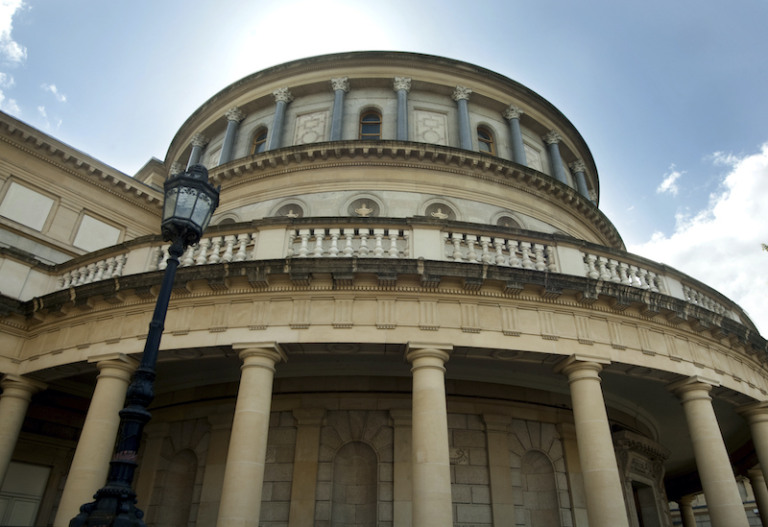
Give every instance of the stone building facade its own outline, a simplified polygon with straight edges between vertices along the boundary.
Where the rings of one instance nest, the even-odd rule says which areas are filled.
[[[768,494],[760,466],[768,467],[768,378],[766,342],[740,307],[711,288],[668,266],[627,253],[619,233],[599,208],[599,178],[584,138],[562,113],[530,89],[491,71],[454,60],[410,53],[362,52],[315,57],[284,64],[248,76],[211,97],[181,125],[163,160],[151,159],[133,178],[7,115],[0,114],[0,382],[0,524],[63,527],[104,482],[125,391],[143,345],[168,249],[159,236],[163,180],[190,165],[202,162],[221,191],[221,203],[204,238],[182,257],[163,337],[152,420],[145,434],[135,489],[149,526],[378,527],[512,526],[671,527],[674,518],[693,527],[693,498],[704,494],[713,527],[748,526],[747,508],[738,487],[748,477],[759,506]]]

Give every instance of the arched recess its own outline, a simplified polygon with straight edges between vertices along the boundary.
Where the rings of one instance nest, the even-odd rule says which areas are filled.
[[[545,454],[537,450],[530,450],[522,457],[521,466],[521,479],[523,494],[523,505],[531,527],[556,527],[561,525],[560,518],[560,506],[558,500],[558,492],[553,464]]]
[[[377,527],[377,457],[373,449],[365,443],[358,441],[354,441],[344,445],[336,454],[333,465],[333,483],[331,515],[331,524],[335,527]]]
[[[164,527],[187,527],[189,522],[198,463],[196,454],[191,449],[184,449],[173,456],[164,475],[162,488],[163,498],[156,514],[156,525]]]

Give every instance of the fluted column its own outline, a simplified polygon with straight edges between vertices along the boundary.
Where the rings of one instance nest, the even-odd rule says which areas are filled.
[[[561,140],[561,136],[556,131],[552,130],[543,137],[544,142],[547,144],[548,153],[553,177],[557,180],[565,184],[568,184],[568,182],[564,169],[559,147],[559,143]]]
[[[411,86],[411,78],[407,77],[394,77],[394,90],[397,94],[397,118],[396,139],[404,141],[408,140],[408,115],[407,102],[408,96]]]
[[[452,95],[453,100],[456,101],[458,108],[458,124],[459,130],[460,148],[468,150],[473,150],[472,134],[470,124],[468,105],[468,99],[473,91],[467,87],[457,86]]]
[[[512,160],[517,163],[527,166],[527,162],[520,124],[520,118],[523,113],[523,110],[516,106],[510,105],[502,114],[509,124],[512,150]]]
[[[203,134],[197,134],[192,137],[191,144],[192,148],[187,166],[187,170],[191,166],[200,163],[201,158],[203,149],[208,144],[208,140]]]
[[[749,425],[755,450],[757,454],[760,467],[766,480],[768,480],[768,402],[760,402],[744,406],[738,409],[740,414],[746,419]]]
[[[410,343],[406,358],[411,363],[413,379],[412,410],[412,464],[413,472],[412,525],[419,527],[445,527],[453,524],[447,413],[444,372],[444,363],[449,359],[450,346]]]
[[[750,469],[747,474],[754,493],[757,506],[762,525],[764,526],[768,526],[768,488],[766,485],[766,481],[761,468]]]
[[[46,388],[46,384],[16,375],[4,375],[0,383],[2,390],[0,397],[0,440],[0,485],[2,484],[13,454],[32,395]]]
[[[285,359],[285,355],[276,343],[233,344],[243,363],[224,476],[217,527],[258,527],[260,511],[271,405],[273,380],[276,363]]]
[[[513,527],[517,524],[514,508],[514,491],[510,468],[510,460],[508,442],[508,427],[510,423],[510,417],[501,415],[483,414],[483,419],[485,423],[489,472],[492,516],[494,527]]]
[[[695,495],[688,495],[677,500],[680,511],[682,524],[683,527],[696,527],[696,523],[695,516],[692,505],[695,500]]]
[[[95,359],[99,373],[86,417],[70,468],[54,522],[54,527],[65,527],[78,513],[81,505],[93,501],[94,493],[104,485],[112,456],[120,421],[119,412],[123,408],[127,389],[131,376],[137,365],[135,360],[124,355],[115,354]]]
[[[393,480],[394,485],[393,492],[393,525],[400,527],[411,527],[413,514],[412,507],[412,498],[413,494],[412,483],[412,411],[408,409],[390,409],[393,426],[394,445],[393,460]]]
[[[317,478],[319,462],[320,436],[321,427],[325,414],[325,409],[317,408],[299,408],[292,411],[297,424],[296,443],[295,447],[289,518],[289,527],[313,527],[316,496]]]
[[[232,160],[235,141],[239,124],[245,117],[245,115],[238,107],[233,107],[225,113],[225,117],[227,120],[227,126],[225,134],[224,142],[222,147],[219,162],[219,166]]]
[[[575,357],[570,357],[558,365],[557,370],[567,376],[570,387],[576,436],[584,483],[588,518],[590,527],[628,527],[628,520],[622,490],[622,486],[612,440],[599,374],[603,366],[595,360],[581,360]]]
[[[708,382],[695,378],[688,378],[670,385],[669,389],[681,400],[693,446],[697,466],[713,527],[746,527],[748,522],[738,488],[709,394],[713,386]]]
[[[584,162],[580,160],[574,162],[569,165],[576,181],[577,189],[580,194],[590,200],[589,191],[586,182],[586,166]]]
[[[350,87],[348,77],[332,78],[331,82],[334,92],[334,102],[331,122],[330,141],[338,141],[342,139],[342,129],[344,110],[344,102],[345,94],[349,91]]]
[[[288,88],[284,87],[276,90],[273,93],[276,103],[275,112],[267,150],[272,150],[281,147],[285,115],[287,105],[294,99]]]

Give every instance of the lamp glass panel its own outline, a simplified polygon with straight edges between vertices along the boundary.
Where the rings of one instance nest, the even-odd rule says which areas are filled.
[[[192,215],[196,203],[198,198],[198,190],[193,188],[185,187],[181,187],[178,193],[176,209],[174,216],[180,218],[189,219]]]
[[[163,216],[163,220],[170,218],[174,215],[178,192],[178,187],[170,189],[166,192],[165,196]]]
[[[190,219],[194,224],[199,226],[203,230],[206,228],[210,219],[212,211],[212,202],[211,197],[204,193],[200,193],[199,195]]]

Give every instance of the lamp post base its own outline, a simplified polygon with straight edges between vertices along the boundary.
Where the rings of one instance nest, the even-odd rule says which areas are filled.
[[[79,514],[70,521],[69,527],[147,527],[143,520],[144,513],[136,507],[136,493],[129,487],[104,486],[94,497],[96,501],[82,505]]]

